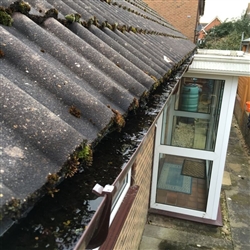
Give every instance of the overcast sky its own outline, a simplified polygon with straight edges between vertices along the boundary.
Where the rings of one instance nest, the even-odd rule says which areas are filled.
[[[203,23],[208,23],[213,20],[217,15],[222,22],[226,20],[224,19],[240,18],[242,14],[246,9],[250,0],[205,0],[205,6],[204,15],[200,18],[200,22]]]

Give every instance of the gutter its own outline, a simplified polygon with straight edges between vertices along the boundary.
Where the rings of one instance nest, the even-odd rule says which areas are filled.
[[[145,138],[150,134],[147,132],[143,139],[138,146],[136,150],[126,165],[122,170],[116,179],[111,186],[107,185],[103,188],[100,184],[96,184],[92,191],[94,193],[104,197],[101,203],[98,208],[81,237],[78,241],[74,249],[75,250],[91,249],[99,247],[104,243],[108,235],[109,229],[109,222],[111,211],[112,199],[119,191],[120,186],[122,185],[123,181],[126,176],[128,172],[132,167]],[[175,85],[172,90],[169,94],[161,109],[155,118],[153,122],[148,130],[149,131],[154,128],[159,117],[163,111],[165,105],[171,96],[173,94],[177,91],[179,87],[179,83],[183,76],[188,70],[193,61],[193,55],[190,60],[186,65],[185,63],[180,75],[175,75]],[[106,188],[110,188],[111,192],[102,192]]]

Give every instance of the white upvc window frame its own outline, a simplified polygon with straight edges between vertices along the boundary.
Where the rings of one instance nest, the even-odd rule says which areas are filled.
[[[131,166],[127,173],[123,179],[124,182],[119,189],[118,191],[117,189],[117,197],[113,200],[112,205],[110,219],[110,225],[112,224],[113,220],[115,217],[117,213],[117,212],[121,205],[125,196],[127,193],[131,185]]]
[[[163,113],[160,116],[156,124],[156,133],[154,154],[152,183],[151,192],[150,207],[153,208],[167,211],[191,216],[214,220],[216,221],[218,209],[223,176],[227,150],[228,141],[230,132],[234,103],[237,87],[238,77],[233,76],[229,76],[205,74],[200,74],[195,72],[193,73],[187,73],[182,77],[201,78],[205,79],[224,80],[225,83],[218,128],[216,143],[214,151],[209,151],[185,148],[181,148],[167,145],[161,145],[161,136]],[[156,197],[159,159],[160,153],[179,156],[189,157],[199,159],[209,160],[213,162],[209,193],[208,195],[206,211],[205,212],[174,206],[156,203]]]

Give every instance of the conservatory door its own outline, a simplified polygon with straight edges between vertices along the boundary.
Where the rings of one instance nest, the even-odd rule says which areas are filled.
[[[228,140],[225,140],[225,134],[229,134],[232,116],[228,110],[234,108],[230,103],[231,96],[235,95],[236,87],[233,88],[233,80],[229,77],[224,77],[224,79],[212,79],[210,75],[210,79],[203,77],[198,78],[184,77],[176,94],[171,96],[157,122],[154,162],[151,195],[150,207],[161,210],[198,217],[215,220],[217,215],[227,144]]]

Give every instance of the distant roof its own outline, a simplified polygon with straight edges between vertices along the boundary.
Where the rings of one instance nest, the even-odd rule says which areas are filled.
[[[19,205],[24,203],[47,182],[49,174],[59,172],[75,151],[83,142],[91,144],[97,143],[112,125],[118,123],[116,118],[127,113],[129,109],[137,106],[139,100],[151,90],[156,82],[168,77],[172,69],[178,66],[193,53],[196,46],[142,1],[121,1],[77,0],[73,1],[63,0],[28,0],[27,4],[21,1],[13,4],[12,0],[1,0],[0,12],[10,21],[0,26],[0,73],[1,95],[1,159],[1,181],[0,198],[1,210],[5,204],[17,201]]]
[[[217,19],[221,24],[222,22],[217,16],[215,17],[208,23],[204,24],[203,28],[204,30],[212,23]]]

